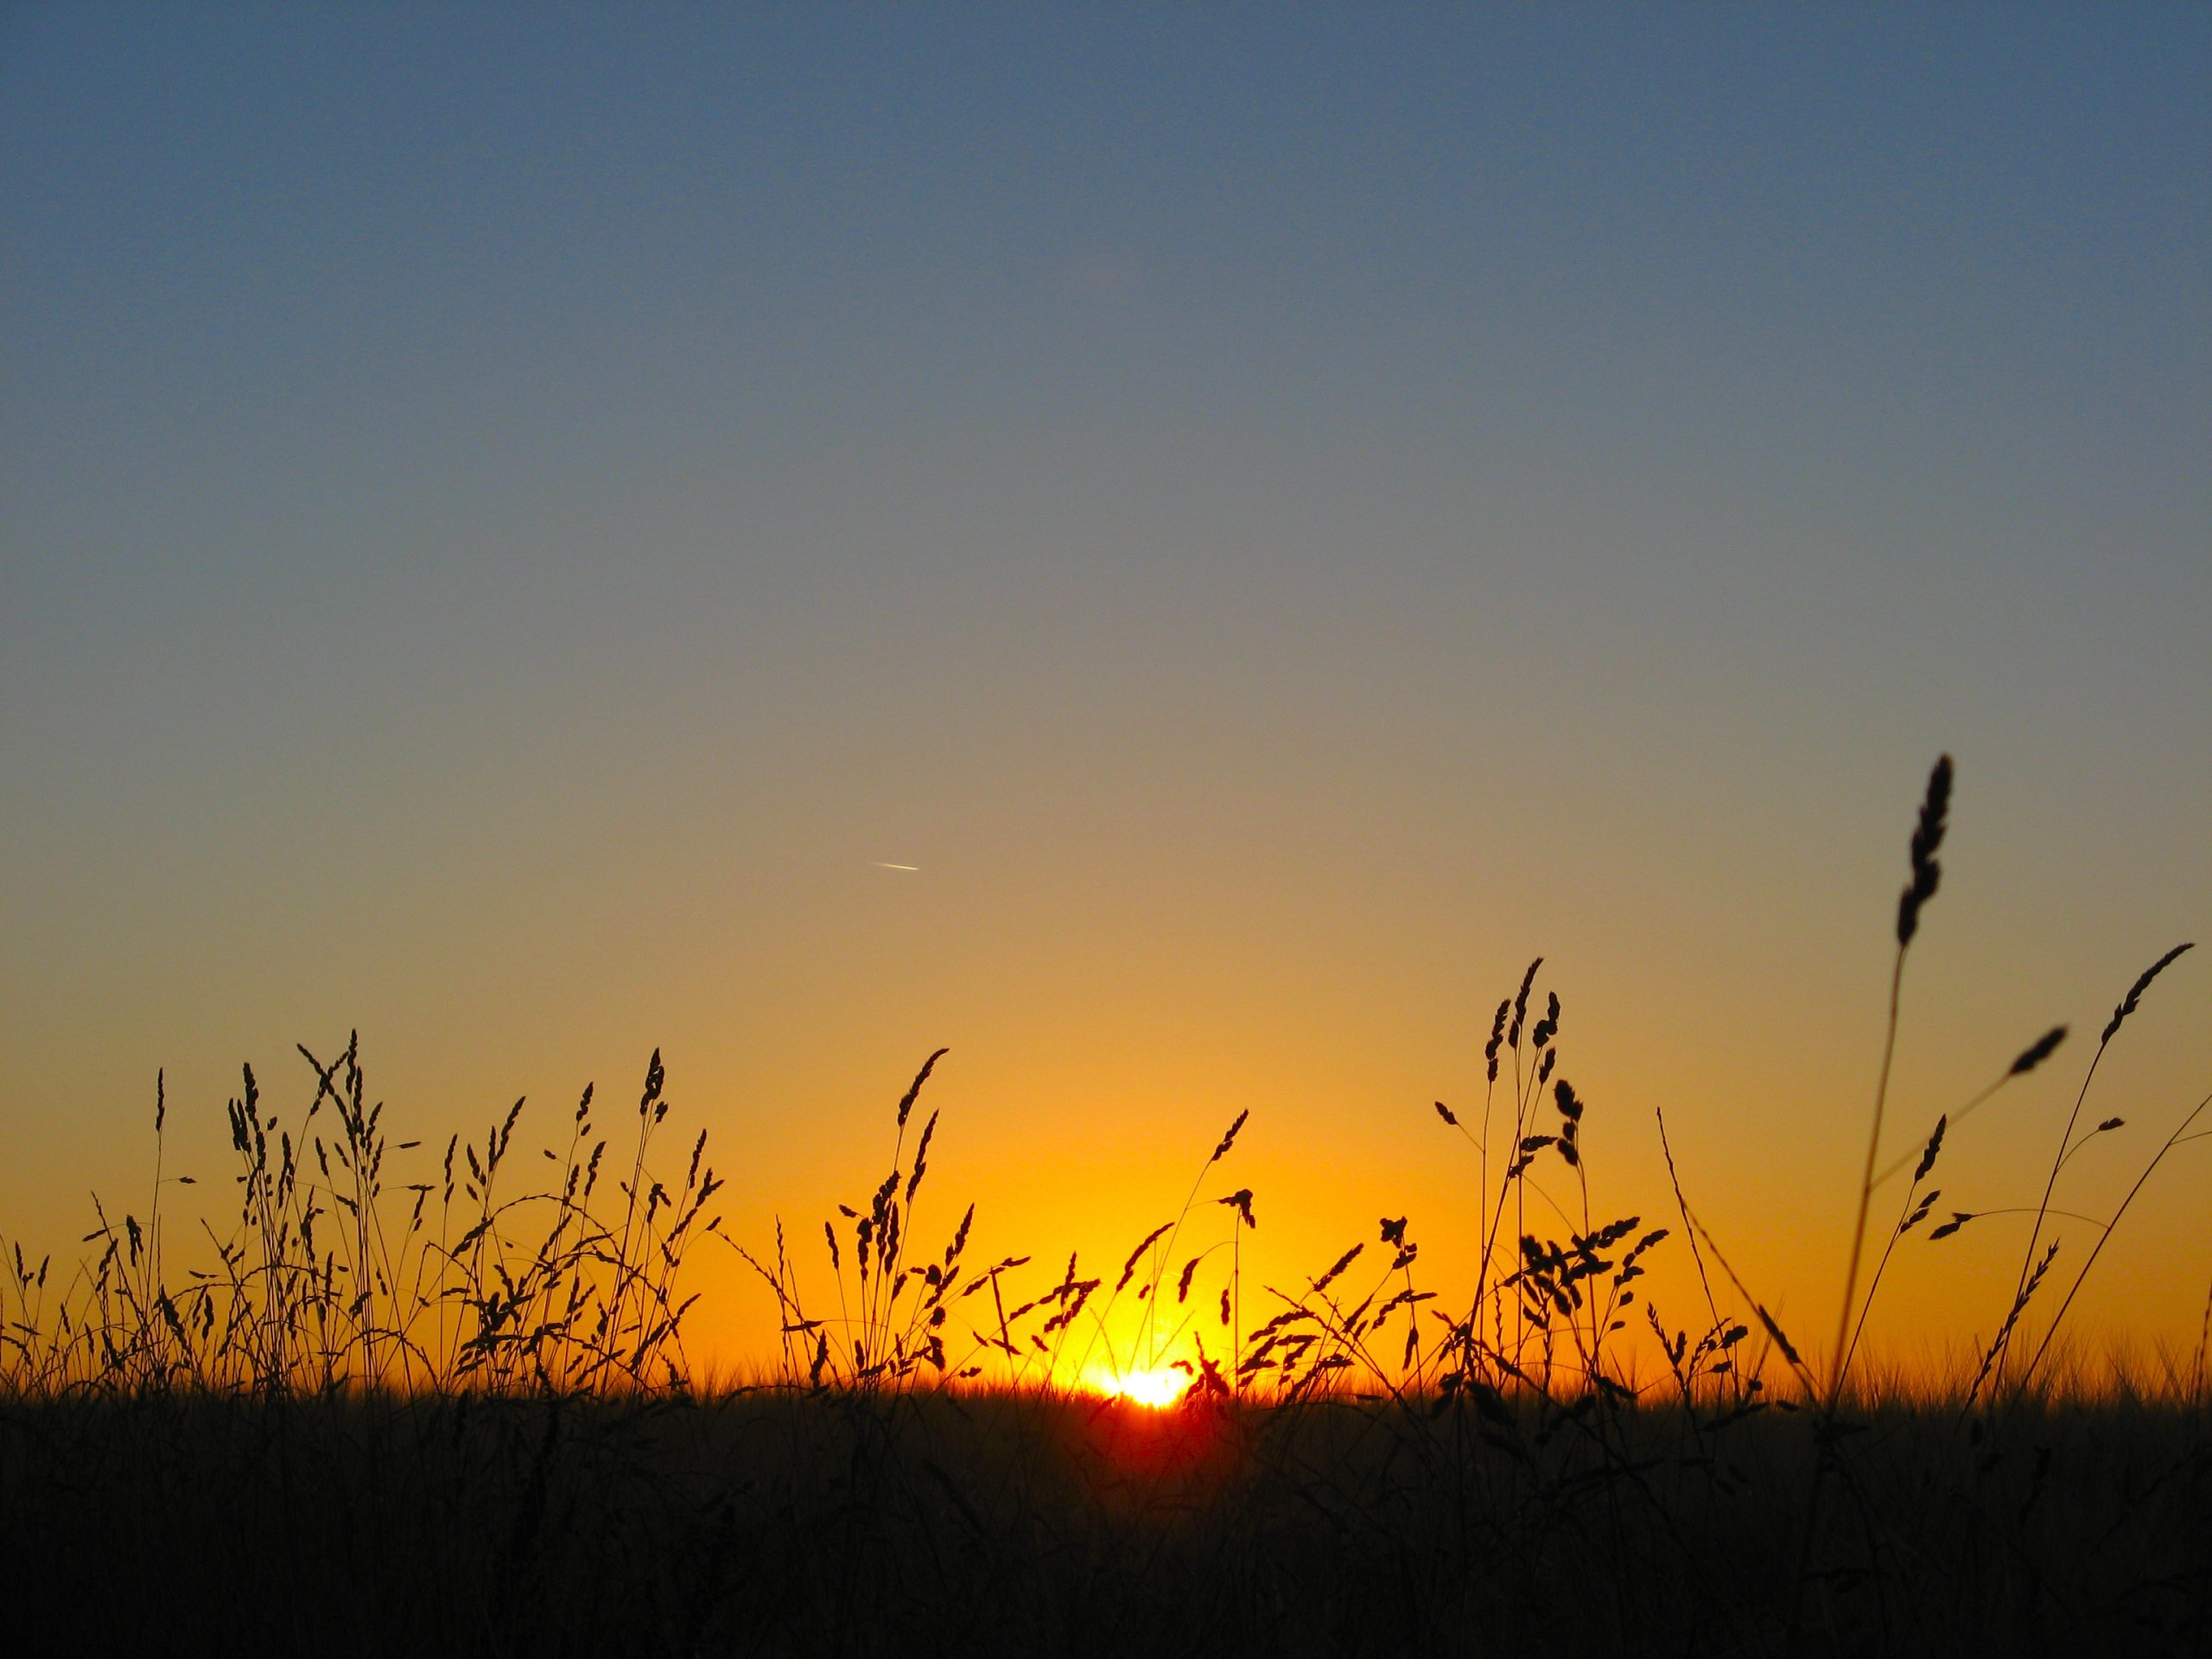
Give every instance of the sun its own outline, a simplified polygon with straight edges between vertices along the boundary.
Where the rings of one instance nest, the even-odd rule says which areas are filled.
[[[1189,1377],[1172,1366],[1095,1374],[1091,1382],[1101,1393],[1155,1409],[1164,1408],[1175,1403],[1189,1386]]]

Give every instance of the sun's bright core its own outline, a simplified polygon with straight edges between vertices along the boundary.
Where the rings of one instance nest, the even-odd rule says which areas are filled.
[[[1101,1374],[1095,1382],[1103,1393],[1154,1408],[1162,1408],[1174,1403],[1186,1389],[1190,1378],[1171,1366]]]

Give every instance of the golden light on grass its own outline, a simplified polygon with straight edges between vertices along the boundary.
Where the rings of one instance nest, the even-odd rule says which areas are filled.
[[[1102,1369],[1090,1373],[1085,1379],[1087,1385],[1103,1395],[1156,1409],[1164,1408],[1176,1402],[1190,1385],[1190,1377],[1171,1365],[1119,1371]]]

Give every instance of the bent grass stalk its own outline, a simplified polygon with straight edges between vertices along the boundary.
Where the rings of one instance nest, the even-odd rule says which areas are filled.
[[[2101,1232],[2050,1323],[2042,1339],[2016,1382],[2015,1402],[2025,1393],[2034,1375],[2046,1356],[2063,1319],[2118,1225],[2160,1164],[2175,1147],[2189,1137],[2188,1131],[2212,1103],[2212,1094],[2199,1101],[2152,1157]]]
[[[2139,975],[2113,1012],[2102,1033],[2068,1117],[2032,1224],[2016,1283],[2015,1308],[2024,1306],[2030,1292],[2029,1281],[2061,1170],[2076,1147],[2071,1144],[2082,1107],[2107,1050],[2140,1003],[2141,997],[2153,982],[2180,957],[2193,948],[2192,942],[2183,942],[2169,950]],[[2010,1338],[2016,1320],[2009,1319],[1995,1351],[1995,1378],[2001,1386]]]

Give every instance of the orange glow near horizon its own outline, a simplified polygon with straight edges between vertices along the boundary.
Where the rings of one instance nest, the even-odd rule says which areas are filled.
[[[153,1289],[321,1283],[331,1318],[420,1319],[333,1351],[506,1360],[559,1312],[541,1246],[597,1287],[568,1329],[594,1376],[592,1321],[682,1307],[681,1356],[698,1378],[838,1380],[912,1361],[920,1384],[1039,1389],[1172,1441],[1192,1371],[1204,1403],[1432,1385],[1451,1339],[1568,1363],[1595,1344],[1625,1386],[1675,1389],[1667,1352],[1744,1324],[1726,1364],[1802,1388],[1755,1306],[1818,1376],[1862,1325],[1853,1374],[1970,1379],[1997,1335],[2172,1375],[2211,1376],[2212,1090],[2212,501],[2197,442],[2211,371],[2212,170],[2193,163],[2212,10],[2067,18],[2024,41],[1980,19],[1707,24],[1667,14],[1633,49],[1572,14],[1249,15],[848,22],[823,9],[302,8],[165,8],[162,29],[115,29],[92,8],[12,8],[0,31],[0,1388],[34,1316],[99,1349],[119,1263],[149,1342],[175,1342]],[[1607,1320],[1510,1276],[1631,1218],[1622,1249],[1662,1228]],[[354,1039],[389,1160],[358,1159],[319,1076]],[[1955,760],[1939,891],[1912,855],[1932,763]],[[266,1144],[290,1209],[264,1215],[239,1172]],[[256,1090],[266,1134],[240,1154],[230,1103]],[[2073,1033],[2029,1072],[2006,1068],[2056,1027]]]
[[[1189,1387],[1191,1377],[1171,1365],[1119,1371],[1100,1369],[1087,1374],[1084,1385],[1111,1398],[1124,1400],[1154,1409],[1163,1409],[1175,1403]]]

